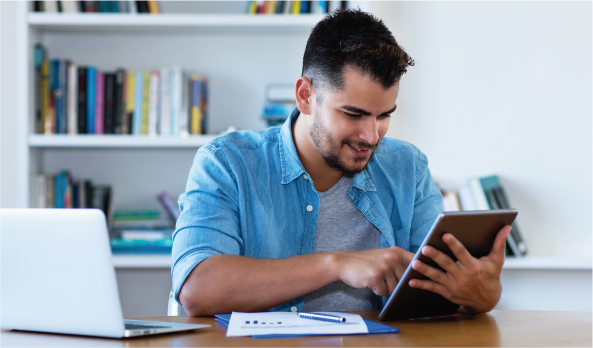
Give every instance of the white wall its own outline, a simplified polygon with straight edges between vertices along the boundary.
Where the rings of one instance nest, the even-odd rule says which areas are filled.
[[[434,179],[447,189],[457,189],[470,176],[499,175],[512,203],[519,211],[518,223],[532,255],[555,255],[591,258],[592,229],[592,2],[372,2],[370,10],[389,26],[398,41],[417,62],[402,79],[396,115],[392,120],[389,135],[412,142],[427,154]]]
[[[26,165],[24,155],[25,148],[22,143],[23,137],[19,137],[19,132],[23,132],[22,124],[16,116],[22,108],[15,102],[18,98],[18,89],[19,85],[18,74],[16,69],[18,56],[18,43],[19,37],[17,30],[19,17],[16,2],[10,1],[0,1],[0,160],[0,207],[26,207],[26,195],[19,195],[20,190],[27,184],[18,177],[23,174],[22,170]]]

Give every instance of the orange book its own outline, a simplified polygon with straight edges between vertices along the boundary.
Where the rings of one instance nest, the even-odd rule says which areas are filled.
[[[158,14],[160,13],[160,9],[158,5],[157,1],[147,1],[149,9],[149,13],[154,14]]]

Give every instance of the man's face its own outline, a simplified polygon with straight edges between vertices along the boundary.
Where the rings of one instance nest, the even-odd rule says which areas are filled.
[[[309,128],[309,133],[316,148],[329,166],[348,175],[352,175],[363,171],[374,154],[375,150],[388,130],[390,117],[395,108],[399,85],[399,83],[385,90],[380,84],[369,77],[352,68],[347,68],[344,72],[344,88],[340,91],[327,91],[323,94],[321,102],[314,101],[311,114],[312,118],[312,123]]]

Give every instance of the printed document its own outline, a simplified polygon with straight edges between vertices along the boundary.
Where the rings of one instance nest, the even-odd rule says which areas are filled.
[[[342,323],[300,318],[296,312],[269,312],[251,313],[233,312],[228,326],[227,337],[279,334],[355,334],[368,333],[368,329],[360,315],[354,314],[334,312],[315,312],[325,314],[341,316],[347,319]]]

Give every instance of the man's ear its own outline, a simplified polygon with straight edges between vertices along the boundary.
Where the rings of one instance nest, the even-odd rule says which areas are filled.
[[[312,106],[311,103],[313,99],[312,98],[314,93],[312,83],[307,77],[301,76],[296,83],[296,100],[297,106],[299,110],[302,114],[310,115]]]

